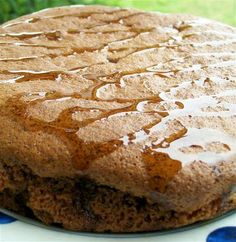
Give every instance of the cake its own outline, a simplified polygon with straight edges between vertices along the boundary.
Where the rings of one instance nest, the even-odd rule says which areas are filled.
[[[216,217],[236,208],[236,29],[214,21],[183,14],[166,14],[100,6],[74,6],[48,9],[15,19],[0,26],[0,206],[51,225],[60,226],[70,230],[98,232],[138,232],[162,230],[180,227]]]

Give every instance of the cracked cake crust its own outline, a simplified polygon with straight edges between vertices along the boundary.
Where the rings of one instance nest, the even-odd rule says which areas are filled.
[[[235,28],[202,18],[179,14],[166,14],[143,12],[135,10],[95,6],[72,6],[45,10],[10,21],[0,27],[0,103],[1,107],[0,124],[0,178],[1,204],[15,210],[24,212],[27,208],[32,210],[35,216],[47,223],[58,223],[69,229],[92,231],[135,232],[177,227],[213,217],[235,207],[236,161],[236,77],[235,68],[236,32]],[[85,197],[83,192],[88,183],[94,184],[87,190],[94,196],[85,195],[93,215],[87,216],[88,212],[75,202]],[[53,185],[61,182],[69,189],[61,198],[54,194]],[[68,220],[67,216],[57,211],[66,211],[75,219]],[[115,206],[123,214],[115,217]],[[17,206],[17,197],[22,199],[22,207]],[[132,216],[128,217],[128,206],[133,211]],[[23,181],[20,188],[15,181],[19,179]],[[136,205],[140,198],[146,200],[140,205]]]

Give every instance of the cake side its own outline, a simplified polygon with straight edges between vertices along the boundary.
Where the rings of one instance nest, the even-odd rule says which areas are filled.
[[[58,179],[52,178],[42,178],[34,175],[25,167],[10,166],[5,164],[0,168],[1,176],[1,185],[0,202],[1,206],[23,215],[34,219],[37,218],[47,225],[60,226],[70,230],[80,231],[101,232],[115,232],[119,233],[151,231],[168,229],[181,227],[192,223],[213,218],[236,207],[235,193],[231,192],[225,193],[224,197],[220,197],[210,201],[200,208],[194,211],[190,211],[186,210],[181,212],[166,209],[157,203],[151,204],[144,198],[136,197],[131,195],[106,186],[98,185],[90,180],[82,178],[78,179],[62,178]]]

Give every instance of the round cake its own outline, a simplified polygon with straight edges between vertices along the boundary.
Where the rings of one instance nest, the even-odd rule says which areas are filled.
[[[179,227],[213,218],[236,208],[236,29],[214,21],[182,14],[165,14],[99,6],[71,6],[44,10],[6,23],[0,26],[0,206],[32,218],[36,218],[47,224],[51,224],[78,231],[113,232],[131,232],[152,231]]]

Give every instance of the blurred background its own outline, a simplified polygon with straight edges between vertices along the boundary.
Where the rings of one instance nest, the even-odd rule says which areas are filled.
[[[0,0],[0,23],[4,22],[13,18],[45,8],[65,5],[80,4],[101,4],[114,6],[127,7],[131,7],[146,10],[153,10],[163,12],[176,12],[189,13],[214,19],[227,23],[231,25],[236,26],[236,0]]]

